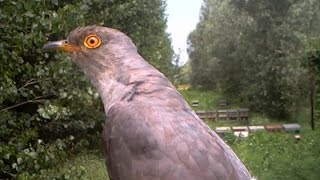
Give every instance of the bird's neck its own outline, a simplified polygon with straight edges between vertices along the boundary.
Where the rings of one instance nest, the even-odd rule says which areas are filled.
[[[122,98],[125,94],[127,87],[116,81],[112,79],[106,79],[109,77],[105,76],[100,76],[102,77],[96,80],[97,81],[92,81],[94,85],[97,89],[100,96],[103,102],[105,111],[106,112],[116,103],[121,100],[121,96]]]
[[[94,86],[96,87],[103,102],[105,111],[106,112],[115,104],[125,99],[130,99],[132,93],[140,88],[151,90],[155,90],[159,88],[166,87],[173,87],[169,81],[165,77],[165,76],[158,71],[149,64],[142,59],[139,54],[138,56],[128,59],[122,59],[119,64],[112,67],[116,69],[111,70],[107,68],[101,68],[97,67],[94,69],[86,71],[85,72],[91,81]]]

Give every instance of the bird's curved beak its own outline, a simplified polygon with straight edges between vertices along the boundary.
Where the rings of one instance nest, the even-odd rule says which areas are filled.
[[[44,45],[42,49],[47,50],[61,50],[67,52],[72,52],[77,51],[80,49],[76,46],[71,44],[69,44],[67,40],[62,40],[58,41],[50,42]]]

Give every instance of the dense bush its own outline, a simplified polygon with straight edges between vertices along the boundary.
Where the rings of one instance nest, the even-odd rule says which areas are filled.
[[[164,2],[160,0],[114,1],[94,0],[42,1],[38,0],[32,1],[13,0],[9,1],[0,1],[0,115],[0,179],[16,178],[25,179],[31,178],[35,179],[44,178],[40,175],[47,171],[58,179],[67,179],[71,175],[76,177],[82,173],[81,169],[74,172],[66,172],[63,176],[59,169],[47,170],[56,166],[67,158],[70,153],[93,145],[98,145],[99,132],[105,117],[98,95],[83,75],[64,55],[53,53],[43,53],[40,48],[49,40],[55,40],[65,38],[70,30],[78,26],[97,24],[121,29],[133,38],[143,56],[166,74],[170,74],[172,53],[170,42],[165,30]]]

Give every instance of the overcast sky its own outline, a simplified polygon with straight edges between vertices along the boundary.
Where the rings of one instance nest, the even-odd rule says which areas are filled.
[[[193,30],[195,29],[196,25],[199,20],[199,16],[200,10],[203,0],[167,0],[167,6],[166,13],[168,16],[168,25],[167,32],[171,34],[172,42],[173,47],[176,53],[178,53],[180,48],[181,52],[181,60],[184,64],[188,59],[187,53],[186,51],[187,45],[186,41],[187,41],[188,34]]]

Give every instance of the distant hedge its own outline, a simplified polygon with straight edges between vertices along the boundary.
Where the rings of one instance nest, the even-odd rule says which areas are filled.
[[[84,148],[98,145],[99,132],[105,117],[98,95],[80,71],[63,54],[42,52],[41,48],[47,41],[65,38],[71,30],[78,26],[97,24],[120,29],[129,35],[137,45],[141,54],[164,73],[170,75],[172,67],[171,62],[173,53],[168,35],[165,31],[166,21],[164,13],[165,3],[161,0],[126,0],[116,1],[94,0],[39,1],[10,0],[12,1],[0,1],[0,115],[0,179],[67,179],[71,176],[75,178],[82,175],[82,169],[77,169],[61,174],[57,165],[64,161],[72,153],[76,153]],[[48,172],[50,177],[41,176],[44,172]]]

